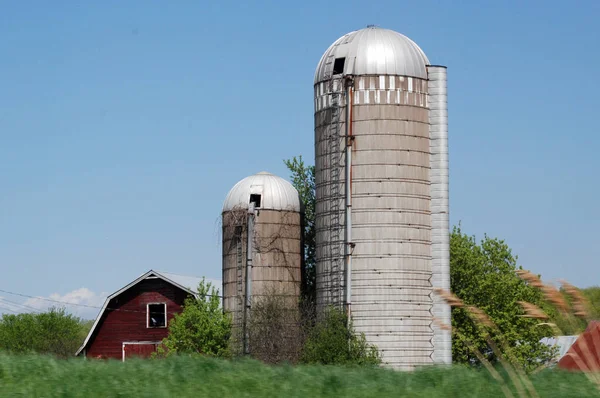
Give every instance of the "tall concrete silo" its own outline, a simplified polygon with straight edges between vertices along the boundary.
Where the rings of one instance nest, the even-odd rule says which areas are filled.
[[[229,192],[224,202],[222,212],[222,228],[223,304],[224,310],[233,314],[234,333],[242,331],[245,316],[251,313],[251,305],[262,298],[274,295],[291,310],[297,310],[301,284],[302,248],[302,218],[303,209],[298,192],[288,181],[267,172],[262,172],[240,180]]]
[[[433,287],[449,288],[447,121],[445,68],[432,66],[422,50],[407,37],[390,30],[371,26],[342,36],[329,47],[319,62],[314,80],[316,183],[317,303],[319,308],[329,305],[343,306],[351,315],[356,331],[364,333],[368,341],[377,345],[386,364],[396,369],[408,369],[434,362],[447,363],[451,361],[450,333],[434,327],[433,316],[450,325],[450,308],[433,295]]]

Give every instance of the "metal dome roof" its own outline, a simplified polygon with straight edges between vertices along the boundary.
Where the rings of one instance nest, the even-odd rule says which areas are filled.
[[[301,201],[298,192],[291,183],[282,178],[264,171],[245,178],[240,181],[231,189],[226,198],[223,205],[223,212],[241,208],[248,208],[251,195],[260,195],[260,209],[275,210],[281,210],[301,212],[302,208]]]
[[[351,32],[336,40],[327,50],[322,57],[316,69],[314,82],[317,83],[329,79],[333,70],[335,59],[340,58],[346,58],[343,69],[343,74],[360,75],[393,75],[408,76],[427,79],[427,69],[425,65],[429,65],[429,60],[417,44],[404,35],[394,31],[373,26]]]

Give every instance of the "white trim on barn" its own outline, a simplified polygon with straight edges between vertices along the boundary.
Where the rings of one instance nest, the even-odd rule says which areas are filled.
[[[151,302],[146,304],[146,328],[166,328],[167,326],[167,303],[165,302]],[[161,326],[150,326],[150,306],[152,305],[163,305],[164,307],[164,318],[163,325]]]
[[[128,345],[158,345],[162,343],[159,341],[124,341],[126,342],[122,342],[122,362],[126,361],[125,360],[125,346]]]

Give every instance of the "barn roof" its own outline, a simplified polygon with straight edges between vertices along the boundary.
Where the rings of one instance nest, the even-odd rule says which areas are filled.
[[[107,297],[102,308],[97,316],[93,325],[83,343],[77,351],[75,355],[79,355],[87,345],[98,326],[103,315],[107,308],[110,301],[129,289],[133,287],[144,280],[158,278],[196,297],[197,297],[197,288],[202,278],[181,275],[151,270],[143,274],[127,285]],[[215,281],[208,280],[214,285]]]
[[[577,335],[566,335],[568,336],[545,337],[539,341],[548,346],[558,348],[556,357],[553,360],[558,361],[564,357],[568,351],[575,342],[579,336]]]

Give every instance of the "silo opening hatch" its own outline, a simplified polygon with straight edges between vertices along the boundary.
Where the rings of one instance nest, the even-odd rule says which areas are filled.
[[[251,194],[250,197],[249,203],[254,204],[255,208],[260,208],[261,202],[261,195],[259,194]]]
[[[343,74],[344,70],[345,62],[345,57],[343,58],[336,58],[334,62],[333,74],[335,75],[339,74]]]

